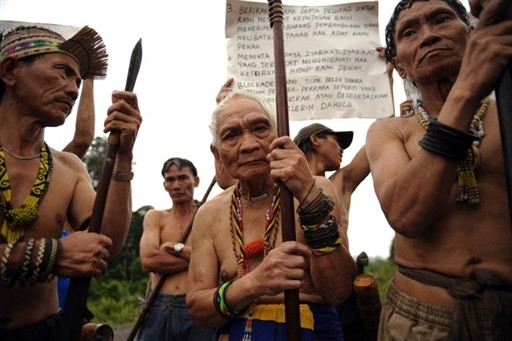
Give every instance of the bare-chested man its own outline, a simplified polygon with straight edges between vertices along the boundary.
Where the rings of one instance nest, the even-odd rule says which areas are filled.
[[[376,193],[389,224],[396,232],[395,260],[400,268],[389,287],[380,322],[379,340],[449,339],[454,340],[510,340],[512,311],[512,234],[504,162],[496,103],[488,99],[498,78],[512,57],[512,17],[500,16],[490,5],[512,6],[508,0],[489,1],[480,15],[480,21],[472,31],[463,5],[457,0],[404,0],[399,2],[386,29],[387,57],[402,78],[408,77],[420,91],[422,102],[414,107],[415,115],[377,120],[368,130],[366,146]]]
[[[342,219],[340,224],[345,236],[348,236],[348,224],[349,212],[352,195],[361,182],[368,176],[370,170],[364,146],[358,151],[350,163],[340,168],[344,151],[351,145],[353,137],[353,131],[335,131],[319,123],[314,123],[301,128],[293,140],[303,152],[314,175],[325,177],[327,171],[335,171],[329,178],[336,188],[339,199]],[[355,294],[353,291],[350,296],[342,304],[338,305],[337,309],[342,327],[344,339],[354,341],[368,339],[365,329],[358,310]],[[346,245],[349,249],[348,237],[346,237]]]
[[[66,277],[100,276],[105,270],[108,260],[118,254],[124,244],[131,216],[131,178],[132,150],[141,120],[135,93],[115,90],[112,95],[113,104],[108,109],[104,132],[119,131],[120,141],[102,226],[102,233],[75,232],[59,240],[66,220],[77,231],[91,215],[96,194],[85,166],[76,155],[55,150],[44,142],[45,127],[62,125],[70,113],[78,94],[81,79],[105,75],[107,63],[101,60],[107,55],[100,37],[92,28],[85,27],[67,41],[55,32],[37,27],[21,27],[5,34],[0,45],[0,158],[1,196],[0,273],[0,340],[55,340],[59,323],[56,275]]]
[[[198,210],[192,231],[192,255],[189,268],[187,303],[192,320],[201,325],[220,326],[220,340],[241,340],[244,334],[253,340],[282,340],[286,338],[286,328],[284,322],[284,290],[299,290],[302,340],[341,338],[341,327],[334,307],[349,296],[356,270],[354,262],[340,237],[338,201],[334,187],[327,178],[313,176],[304,155],[288,136],[278,137],[273,111],[269,103],[259,96],[244,92],[231,92],[219,105],[212,116],[211,126],[214,157],[221,160],[226,169],[238,183],[207,202]],[[283,181],[295,198],[299,216],[292,222],[298,240],[282,242],[280,216],[281,209],[279,181]]]
[[[194,325],[188,316],[185,298],[187,287],[187,273],[191,252],[189,237],[183,244],[183,238],[196,212],[196,206],[194,202],[194,189],[200,184],[197,170],[193,163],[187,159],[174,157],[167,160],[163,165],[161,173],[164,179],[163,185],[165,190],[172,199],[172,207],[165,210],[152,209],[146,213],[143,224],[144,228],[140,243],[140,257],[143,271],[151,273],[150,278],[152,291],[163,273],[165,277],[165,281],[147,315],[138,334],[138,341],[167,340],[213,340],[215,333],[215,327],[203,328]]]

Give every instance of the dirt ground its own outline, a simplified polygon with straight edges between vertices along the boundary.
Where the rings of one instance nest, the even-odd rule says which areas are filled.
[[[129,336],[133,326],[132,324],[125,324],[127,325],[115,326],[117,327],[113,328],[114,332],[114,341],[126,341],[128,337]]]

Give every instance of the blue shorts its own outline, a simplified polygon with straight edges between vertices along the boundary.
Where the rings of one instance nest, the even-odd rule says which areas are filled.
[[[155,299],[138,333],[137,341],[142,341],[189,340],[203,340],[207,341],[211,340],[215,340],[215,327],[208,328],[198,327],[190,320],[187,310],[185,294],[179,295],[169,295],[159,294]]]

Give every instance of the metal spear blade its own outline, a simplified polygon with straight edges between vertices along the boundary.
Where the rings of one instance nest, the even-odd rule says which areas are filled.
[[[127,91],[133,91],[138,74],[140,69],[142,58],[142,42],[141,37],[134,47],[131,56],[129,68],[127,78],[125,89]]]

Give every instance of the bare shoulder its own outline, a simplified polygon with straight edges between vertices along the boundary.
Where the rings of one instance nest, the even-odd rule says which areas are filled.
[[[198,209],[194,222],[194,230],[196,227],[196,225],[202,229],[202,227],[206,228],[213,231],[216,227],[225,223],[225,219],[227,219],[228,214],[220,214],[220,212],[229,212],[229,207],[231,199],[232,192],[233,186],[224,190],[212,198],[208,200]]]
[[[233,191],[233,185],[218,194],[212,198],[207,200],[198,210],[197,214],[209,214],[213,211],[217,210],[222,207],[224,207],[230,202]]]
[[[144,221],[149,221],[160,220],[165,213],[166,211],[158,209],[149,209],[144,216]]]
[[[83,166],[84,164],[80,158],[75,154],[70,152],[62,151],[58,150],[54,148],[51,148],[52,154],[54,158],[59,160],[68,164],[71,166],[75,166],[79,165],[79,164]]]
[[[327,178],[323,176],[315,176],[316,185],[321,188],[332,188],[334,189],[332,182]]]
[[[332,198],[336,198],[338,201],[339,199],[338,193],[332,181],[329,179],[323,176],[315,176],[316,185],[320,188],[321,188],[324,193]]]
[[[405,144],[412,139],[419,139],[418,134],[423,135],[425,130],[421,126],[416,117],[412,116],[403,116],[401,117],[391,117],[378,119],[369,126],[366,137],[366,151],[371,153],[375,148],[380,149],[386,142],[395,141]]]
[[[372,133],[386,131],[390,131],[394,130],[398,128],[408,120],[411,116],[407,117],[388,117],[376,119],[369,127],[368,130],[367,135],[371,135]]]
[[[85,164],[79,157],[72,153],[56,150],[51,148],[54,165],[56,166],[64,168],[64,170],[73,172],[77,175],[82,174],[88,174],[88,172]]]

